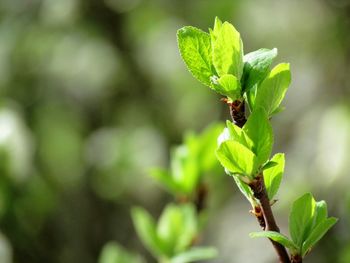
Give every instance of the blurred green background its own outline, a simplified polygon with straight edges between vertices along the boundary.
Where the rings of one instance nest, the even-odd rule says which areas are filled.
[[[340,217],[340,221],[304,262],[350,262],[350,157],[350,0],[260,0],[0,0],[0,259],[2,263],[52,263],[96,262],[103,247],[108,241],[115,241],[128,250],[138,253],[149,262],[154,262],[136,237],[130,216],[130,208],[134,205],[144,206],[157,217],[166,203],[172,199],[147,175],[150,167],[168,165],[170,146],[181,143],[183,132],[190,130],[199,132],[209,124],[229,119],[228,111],[218,96],[195,80],[186,70],[177,50],[176,30],[185,25],[194,25],[205,30],[212,26],[215,16],[231,22],[241,32],[246,53],[262,47],[279,49],[278,62],[291,62],[293,81],[284,103],[287,109],[272,120],[276,136],[274,152],[286,152],[286,173],[278,196],[281,200],[273,206],[282,231],[287,233],[287,219],[291,201],[307,191],[312,191],[317,199],[326,199],[332,216]],[[257,262],[277,262],[271,246],[265,239],[249,239],[248,233],[259,230],[254,217],[248,214],[249,206],[228,176],[223,176],[223,170],[213,176],[209,204],[209,221],[201,242],[218,248],[220,257],[210,262]]]

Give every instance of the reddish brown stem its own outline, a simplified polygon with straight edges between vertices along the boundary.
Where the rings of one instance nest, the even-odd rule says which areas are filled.
[[[259,224],[263,231],[264,230],[266,229],[266,226],[263,212],[260,206],[258,205],[257,204],[254,208],[253,213],[255,216]]]
[[[247,120],[245,116],[245,106],[244,101],[237,100],[233,102],[229,102],[227,99],[222,100],[227,103],[230,109],[230,112],[231,118],[234,124],[241,128],[243,127]],[[257,205],[252,212],[255,216],[262,230],[265,230],[266,226],[264,217],[262,211],[261,207]]]
[[[197,213],[199,213],[203,210],[205,209],[206,204],[206,200],[208,193],[208,186],[203,183],[201,183],[198,187],[196,191],[196,194],[194,202],[196,207]]]
[[[291,258],[291,263],[302,263],[302,257],[299,255],[292,255]]]
[[[243,127],[247,120],[246,121],[245,112],[245,106],[244,101],[237,100],[233,102],[229,102],[228,104],[230,107],[230,114],[234,124],[241,128]]]
[[[273,214],[268,196],[264,182],[262,173],[256,177],[256,179],[249,185],[253,192],[256,199],[258,199],[260,203],[260,207],[258,206],[254,207],[254,213],[259,223],[263,230],[280,232],[277,225]],[[245,112],[244,101],[237,100],[233,102],[228,102],[230,109],[230,114],[232,119],[235,124],[241,128],[243,127],[247,120],[245,116]],[[284,246],[270,239],[271,242],[275,250],[278,255],[280,263],[291,263],[289,256]],[[296,261],[292,263],[298,263],[302,261]]]
[[[262,174],[259,174],[249,185],[252,190],[254,194],[255,198],[259,200],[264,217],[266,226],[266,231],[271,231],[280,232],[275,220],[271,207],[270,203],[264,182]],[[289,256],[284,246],[270,239],[271,242],[275,250],[279,257],[280,263],[291,263]]]

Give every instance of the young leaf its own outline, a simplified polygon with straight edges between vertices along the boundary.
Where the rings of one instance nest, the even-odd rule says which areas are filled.
[[[164,210],[158,222],[157,230],[157,234],[160,240],[162,240],[166,248],[167,254],[168,256],[172,256],[178,253],[183,251],[191,242],[196,233],[197,229],[196,219],[195,214],[194,208],[189,205],[183,205],[179,206],[172,204],[168,204]]]
[[[180,225],[177,242],[176,244],[175,251],[177,253],[181,252],[187,249],[191,244],[198,233],[199,224],[195,208],[192,204],[181,204],[183,205],[178,205],[178,206],[181,210],[183,221],[182,219],[182,224]]]
[[[289,230],[293,241],[297,246],[301,247],[303,242],[305,238],[306,231],[307,231],[310,223],[313,219],[314,212],[315,206],[315,201],[311,194],[307,193],[299,198],[293,203],[291,211],[289,217]]]
[[[278,165],[278,163],[271,160],[269,161],[263,165],[262,170],[265,170],[273,167],[277,165]]]
[[[273,142],[273,137],[272,128],[267,116],[265,110],[261,108],[256,108],[249,117],[246,123],[243,128],[243,130],[248,136],[252,140],[253,144],[252,151],[257,155],[259,165],[260,165],[266,162],[270,156],[272,148]]]
[[[216,125],[211,125],[204,130],[201,134],[193,136],[190,141],[186,136],[185,143],[189,150],[191,155],[196,155],[197,159],[197,164],[200,168],[200,173],[201,175],[207,172],[211,172],[214,169],[218,167],[218,163],[215,155],[215,151],[217,147],[216,139],[220,134],[223,128],[223,124],[214,124]]]
[[[117,243],[112,241],[104,245],[98,260],[98,263],[140,263],[144,262],[141,257],[137,254],[128,251]]]
[[[241,88],[240,81],[234,76],[230,74],[226,74],[219,78],[218,81],[218,85],[213,85],[213,89],[215,90],[219,93],[230,98],[233,101],[241,97]]]
[[[325,201],[321,200],[321,201],[316,202],[315,213],[313,223],[313,227],[311,228],[314,228],[322,222],[327,219],[328,216],[327,205]]]
[[[171,171],[173,179],[176,185],[181,188],[182,192],[188,194],[192,193],[197,184],[199,179],[200,173],[197,160],[197,156],[193,156],[186,145],[181,145],[174,148],[171,155]]]
[[[226,123],[228,131],[229,131],[229,138],[240,143],[245,146],[249,149],[252,149],[253,145],[253,142],[246,134],[241,128],[229,121],[226,122]]]
[[[224,142],[228,140],[232,140],[229,129],[228,128],[224,128],[223,131],[219,135],[217,139],[217,145],[219,146]]]
[[[232,24],[225,22],[222,25],[220,22],[216,22],[214,28],[214,29],[211,33],[212,55],[215,68],[220,77],[226,74],[231,74],[240,80],[243,72],[243,45],[240,36],[239,32],[234,28]]]
[[[215,32],[219,32],[220,28],[221,30],[222,25],[222,21],[217,17],[215,17],[214,25],[213,30]]]
[[[254,196],[252,191],[250,187],[240,179],[238,175],[233,174],[232,176],[234,179],[236,183],[236,184],[242,193],[253,206],[253,204]]]
[[[215,248],[209,247],[194,247],[189,250],[179,254],[178,255],[171,259],[170,263],[188,263],[201,260],[206,260],[214,258],[217,256],[217,251]]]
[[[285,63],[281,63],[274,67],[267,77],[263,80],[257,89],[256,97],[255,99],[253,108],[262,107],[266,110],[268,116],[271,116],[280,105],[284,97],[289,85],[291,81],[290,68],[289,64]]]
[[[305,241],[302,246],[302,256],[304,257],[313,246],[321,239],[332,226],[336,223],[338,219],[333,217],[330,217],[321,222],[318,226],[316,226],[308,237]]]
[[[249,53],[244,56],[244,70],[243,75],[244,87],[245,91],[249,91],[254,85],[258,83],[265,78],[268,73],[271,64],[273,60],[277,55],[277,49],[275,48],[271,50],[263,48],[253,52]]]
[[[247,102],[250,112],[252,112],[254,108],[255,100],[256,97],[258,84],[255,84],[247,91],[242,94]]]
[[[275,154],[271,160],[273,162],[277,164],[269,168],[267,168],[263,170],[264,180],[269,199],[272,200],[279,188],[284,170],[285,162],[285,158],[283,153],[277,153],[279,154]]]
[[[253,238],[260,237],[264,237],[269,238],[277,242],[290,249],[294,251],[297,250],[297,247],[289,238],[282,234],[278,232],[272,231],[266,231],[262,232],[255,232],[248,234]]]
[[[211,87],[212,85],[210,79],[210,77],[216,74],[213,70],[211,59],[211,43],[209,34],[197,28],[189,26],[187,26],[178,30],[177,34],[178,46],[182,57],[188,69],[192,74],[196,78],[205,85]]]
[[[140,207],[136,207],[131,210],[132,219],[138,235],[141,240],[145,246],[156,258],[164,254],[165,250],[163,244],[158,238],[156,230],[156,226],[154,221],[150,214],[144,209]]]
[[[217,157],[220,162],[226,169],[232,173],[237,174],[248,176],[252,176],[257,168],[257,158],[254,153],[247,148],[243,145],[233,140],[229,140],[222,143],[219,147],[216,152]]]

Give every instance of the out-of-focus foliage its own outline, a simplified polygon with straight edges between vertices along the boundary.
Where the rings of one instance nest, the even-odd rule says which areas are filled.
[[[174,196],[177,203],[168,203],[156,223],[148,211],[141,207],[136,207],[132,208],[131,214],[135,229],[140,239],[145,246],[160,263],[187,263],[201,260],[214,258],[217,254],[217,250],[212,247],[195,246],[201,231],[203,230],[203,223],[208,212],[208,189],[214,190],[213,185],[208,184],[207,176],[215,177],[218,176],[218,163],[215,158],[216,138],[222,129],[222,125],[217,124],[206,128],[201,134],[189,133],[185,136],[184,143],[173,150],[170,162],[170,170],[162,169],[154,169],[151,174],[153,178]]]
[[[185,130],[201,131],[210,122],[228,118],[227,111],[213,92],[204,88],[187,73],[177,49],[176,29],[188,25],[195,25],[206,31],[216,15],[236,26],[246,44],[243,49],[248,53],[263,46],[269,49],[277,47],[281,56],[292,65],[293,82],[285,106],[289,109],[280,117],[272,117],[278,135],[273,152],[285,152],[287,161],[283,185],[276,197],[280,201],[273,206],[276,212],[287,216],[290,201],[295,199],[302,190],[314,192],[317,200],[321,195],[332,208],[331,214],[341,219],[329,236],[329,241],[321,242],[309,258],[309,262],[348,262],[350,242],[348,227],[350,220],[350,197],[348,188],[350,164],[346,155],[350,145],[349,71],[350,67],[350,6],[347,1],[331,0],[289,1],[199,0],[188,1],[152,0],[1,0],[0,6],[0,229],[4,242],[0,242],[0,262],[32,263],[47,262],[96,262],[105,243],[113,239],[129,251],[137,251],[145,257],[146,262],[152,262],[148,253],[144,250],[133,229],[129,211],[131,205],[141,205],[158,214],[168,199],[148,175],[149,168],[157,166],[168,167],[169,146],[179,143]],[[250,221],[243,212],[241,218],[235,211],[245,206],[239,202],[239,195],[227,198],[237,191],[229,178],[219,176],[207,177],[213,187],[208,203],[216,208],[209,216],[209,228],[202,236],[202,241],[217,246],[219,250],[218,262],[251,262],[257,252],[262,262],[272,262],[264,242],[253,242],[244,234],[258,229],[253,217]],[[281,221],[282,228],[287,229],[287,222]]]
[[[199,216],[193,204],[183,204],[177,205],[169,203],[164,209],[157,223],[154,220],[148,212],[142,208],[138,207],[133,208],[132,212],[132,216],[136,230],[140,239],[158,261],[158,262],[181,263],[188,263],[201,260],[214,258],[217,254],[216,248],[208,247],[191,247],[199,235],[200,227]]]
[[[151,176],[160,183],[171,193],[176,197],[189,198],[193,197],[193,194],[201,183],[206,180],[208,175],[213,176],[218,173],[219,169],[217,161],[214,154],[216,147],[216,138],[220,133],[222,129],[222,125],[216,124],[205,129],[202,134],[196,135],[192,133],[188,133],[185,137],[184,144],[173,148],[171,153],[170,170],[156,168],[151,171]]]
[[[128,251],[117,243],[115,242],[109,242],[104,245],[100,255],[99,258],[98,263],[140,263],[144,262],[140,256],[136,254],[132,253]]]

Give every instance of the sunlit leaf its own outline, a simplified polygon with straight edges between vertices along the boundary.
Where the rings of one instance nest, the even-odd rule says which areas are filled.
[[[220,77],[226,74],[231,74],[240,80],[243,72],[243,46],[239,32],[233,27],[233,25],[227,22],[222,23],[218,22],[214,24],[214,28],[210,35],[211,35],[212,53],[213,63],[215,67],[216,71]]]
[[[269,238],[275,241],[292,250],[297,250],[297,247],[289,238],[282,234],[278,232],[272,231],[265,231],[263,232],[255,232],[248,234],[253,238],[260,237],[264,237]]]
[[[302,247],[302,256],[305,256],[312,247],[327,233],[327,231],[339,220],[333,217],[331,217],[324,220],[316,226],[311,233],[307,238],[303,244]]]
[[[270,66],[273,60],[277,55],[277,49],[275,48],[271,50],[263,48],[247,54],[244,57],[244,68],[243,79],[245,91],[249,91],[254,85],[258,83],[266,77],[269,71]]]
[[[188,69],[192,74],[196,78],[205,85],[210,87],[211,85],[210,77],[216,74],[213,70],[211,59],[211,43],[209,34],[197,28],[191,26],[187,26],[178,30],[177,35],[179,51]]]
[[[289,230],[293,241],[296,245],[301,247],[303,240],[304,242],[306,232],[310,223],[313,219],[314,212],[315,206],[315,201],[311,194],[307,193],[299,198],[293,203],[291,211],[289,217]]]
[[[261,83],[258,87],[256,92],[256,96],[253,109],[260,107],[264,108],[268,115],[269,116],[276,111],[279,107],[291,82],[290,66],[286,63],[282,63],[275,66],[272,70],[268,75]]]
[[[229,121],[226,122],[227,128],[227,140],[232,140],[236,141],[240,143],[249,149],[252,149],[253,145],[253,141],[248,137],[242,128],[241,128]]]
[[[270,156],[273,144],[273,137],[272,128],[267,116],[265,110],[261,108],[256,108],[249,117],[246,123],[243,128],[243,130],[248,136],[252,140],[253,144],[252,151],[256,154],[258,161],[259,165],[260,165],[266,162]]]
[[[241,88],[240,81],[234,76],[230,74],[225,74],[217,80],[218,84],[217,85],[213,85],[214,90],[223,95],[229,97],[233,102],[241,97]]]
[[[255,154],[243,145],[237,142],[232,140],[228,140],[221,144],[216,152],[217,157],[220,162],[226,169],[232,173],[235,173],[248,176],[252,176],[257,168],[257,158]]]
[[[264,181],[268,195],[269,199],[272,200],[276,194],[279,188],[282,178],[284,170],[285,163],[285,159],[284,154],[280,153],[276,154],[275,154],[271,160],[272,163],[273,161],[276,165],[266,168],[263,169]]]

